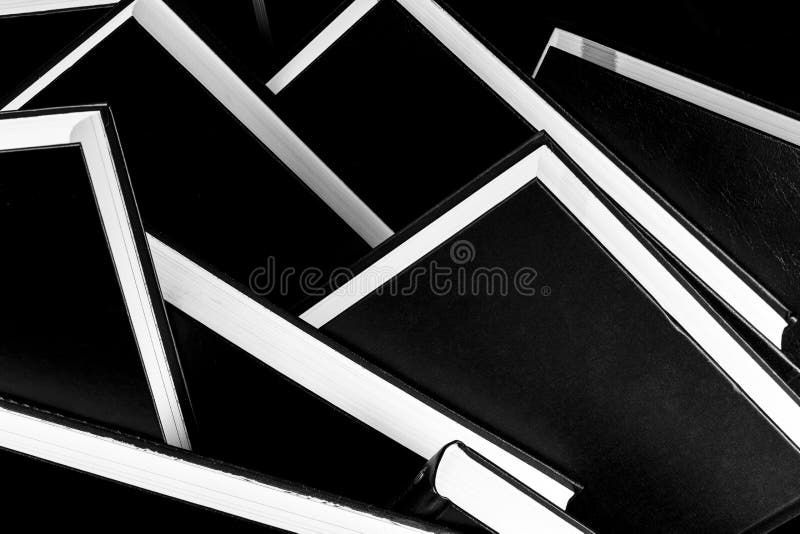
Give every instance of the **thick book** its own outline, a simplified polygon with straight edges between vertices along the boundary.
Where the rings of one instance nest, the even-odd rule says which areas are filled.
[[[483,178],[423,224],[399,235],[374,252],[370,265],[300,316],[357,354],[568,477],[580,487],[566,511],[596,531],[738,531],[792,507],[798,496],[798,400],[728,328],[660,253],[613,204],[602,198],[591,180],[548,139],[524,148],[517,162]]]
[[[3,230],[2,311],[0,394],[39,406],[189,448],[193,416],[145,236],[111,116],[104,106],[0,114],[0,219]]]
[[[393,230],[398,232],[530,137],[534,130],[444,48],[398,4],[392,1],[358,1],[344,9],[268,82],[279,110],[293,128]]]
[[[637,228],[543,135],[538,136],[353,267],[351,279],[301,315],[308,325],[268,304],[263,305],[156,239],[149,240],[166,301],[287,377],[423,457],[430,458],[451,441],[461,441],[519,481],[590,527],[688,527],[693,513],[704,518],[698,529],[732,530],[761,520],[794,502],[799,412],[797,399],[728,329]],[[465,233],[496,216],[507,223],[481,242]],[[473,279],[480,288],[493,283],[494,293],[469,298]],[[513,258],[541,241],[533,257]],[[632,507],[642,512],[618,517],[617,509]],[[503,287],[521,291],[503,297]],[[543,219],[528,224],[525,216]],[[504,254],[511,264],[499,264]]]
[[[800,246],[796,237],[800,229],[800,219],[796,208],[800,203],[800,121],[577,35],[556,28],[534,74],[535,81],[594,136],[640,176],[655,197],[670,207],[688,228],[712,241],[720,256],[739,265],[784,310],[784,314],[795,319],[800,309]],[[790,351],[792,332],[791,328],[777,344]],[[790,354],[798,362],[800,353]]]
[[[325,276],[338,266],[346,266],[392,234],[386,225],[309,149],[269,106],[269,92],[245,72],[233,71],[204,38],[203,28],[190,27],[177,12],[160,0],[122,1],[85,36],[30,79],[29,86],[3,107],[10,109],[107,102],[113,111],[147,232],[244,286],[255,285],[254,298],[267,293],[279,305],[290,308],[305,297],[299,290],[298,276],[308,269],[319,269]],[[273,282],[277,287],[269,293],[265,276],[279,269],[296,273]]]
[[[30,1],[4,0],[0,3],[0,47],[4,52],[0,58],[0,99],[9,98],[23,81],[35,72],[43,64],[78,37],[107,12],[113,0],[99,1],[85,0],[34,0]]]
[[[461,532],[477,534],[491,532],[502,534],[520,533],[534,531],[569,534],[587,533],[591,531],[533,491],[514,479],[463,444],[456,442],[445,447],[429,461],[410,486],[393,504],[393,509],[457,528]]]
[[[445,528],[428,525],[417,520],[328,494],[318,492],[179,449],[128,436],[0,399],[0,465],[3,471],[4,520],[9,524],[23,524],[34,530],[69,529],[84,532],[107,532],[119,524],[130,530],[149,530],[250,532],[339,533],[361,532],[378,534],[447,532]]]

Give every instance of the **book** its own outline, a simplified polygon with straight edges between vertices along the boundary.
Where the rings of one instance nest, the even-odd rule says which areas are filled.
[[[630,528],[677,528],[702,507],[703,528],[727,530],[763,518],[792,501],[779,496],[790,494],[796,460],[797,400],[726,327],[707,304],[636,228],[591,182],[545,135],[540,135],[361,261],[350,279],[299,316],[314,329],[268,304],[261,306],[242,292],[153,238],[150,242],[166,301],[303,387],[424,457],[431,457],[451,441],[460,441],[591,528],[620,524],[612,503],[642,511],[623,519]],[[517,190],[540,191],[538,179],[558,190],[554,199],[544,192],[532,212],[557,219],[534,225],[508,214],[511,226],[481,245],[494,256],[519,250],[505,236],[522,235],[527,246],[538,228],[551,229],[547,254],[513,265],[507,283],[535,284],[536,296],[516,295],[520,302],[542,307],[541,319],[524,328],[515,326],[513,298],[487,294],[474,308],[459,316],[458,307],[477,300],[444,294],[415,305],[431,293],[424,276],[414,294],[401,294],[407,276],[418,277],[417,262],[427,264],[433,253],[469,264],[470,244],[450,250],[476,219],[482,222],[503,211],[499,206]],[[545,260],[558,268],[547,270],[566,277],[580,275],[565,286],[577,300],[553,313],[555,284],[540,275]],[[491,347],[508,347],[515,339],[524,345],[512,362],[499,359]],[[594,352],[574,363],[561,345]],[[738,512],[734,516],[713,507],[711,494]],[[544,342],[550,349],[541,351],[543,362],[527,352]],[[509,329],[508,342],[496,343],[500,326]],[[481,270],[480,284],[490,283],[496,272]],[[373,309],[379,287],[387,306]],[[473,337],[460,338],[446,328],[462,328]],[[719,483],[718,492],[705,492],[710,479]],[[544,428],[530,423],[533,414],[546,421]],[[514,366],[539,366],[533,375]],[[568,337],[555,337],[561,320]],[[717,460],[719,450],[729,455],[721,466]],[[761,499],[767,485],[775,499]],[[459,338],[456,352],[443,349]],[[582,224],[591,224],[592,235],[581,231]],[[479,324],[489,314],[493,328]],[[414,343],[425,345],[426,349],[415,353]],[[612,421],[625,422],[612,433]],[[573,211],[558,211],[562,201]],[[755,475],[742,479],[739,469]],[[529,340],[539,329],[548,333]]]
[[[168,303],[167,311],[181,359],[198,427],[193,444],[193,452],[257,472],[377,507],[386,507],[426,462],[423,458],[297,385]]]
[[[535,530],[551,533],[578,533],[591,531],[562,511],[517,481],[461,443],[453,443],[444,448],[428,462],[405,493],[396,500],[393,509],[452,526],[463,532],[496,532],[502,534],[529,532]]]
[[[781,347],[784,331],[794,323],[785,309],[765,292],[764,288],[748,277],[741,266],[725,261],[703,237],[694,234],[648,192],[639,177],[612,153],[606,150],[579,125],[559,111],[556,104],[527,76],[496,54],[490,45],[464,27],[448,8],[431,0],[399,0],[401,4],[469,68],[477,76],[486,83],[533,126],[546,131],[611,199],[653,239],[708,288],[713,295],[738,314],[751,327],[775,347]]]
[[[4,496],[6,521],[23,523],[33,528],[74,528],[86,532],[108,532],[109,524],[116,525],[122,521],[131,528],[163,528],[180,529],[211,528],[239,532],[283,532],[312,533],[316,532],[415,533],[448,531],[403,516],[268,477],[179,449],[135,438],[3,400],[0,404],[0,459],[8,489]]]
[[[800,201],[800,173],[795,166],[800,153],[800,121],[574,34],[556,29],[543,53],[534,79],[551,97],[642,178],[655,197],[668,204],[690,230],[711,240],[719,255],[741,266],[757,285],[762,285],[786,316],[795,317],[800,306],[800,279],[797,261],[800,253],[794,236],[800,228],[800,221],[792,207]],[[774,339],[778,347],[789,348],[789,328],[782,339]],[[787,351],[797,363],[800,354]]]
[[[259,303],[240,290],[151,236],[149,241],[166,302],[303,388],[408,449],[422,458],[430,457],[451,441],[464,441],[563,509],[579,486],[541,462],[448,409],[337,344],[297,317],[269,303]]]
[[[193,417],[160,292],[110,112],[103,106],[80,107],[0,114],[0,208],[5,256],[2,281],[3,292],[0,393],[15,399],[165,441],[172,445],[189,448]]]
[[[343,10],[266,84],[275,95],[276,109],[299,134],[394,231],[404,228],[534,134],[531,127],[467,70],[400,6],[393,2],[358,0]]]
[[[402,15],[410,16],[467,69],[524,119],[531,127],[547,131],[602,189],[602,193],[620,205],[626,213],[694,279],[698,280],[709,296],[719,301],[717,313],[725,315],[731,311],[733,319],[745,326],[738,335],[754,338],[764,359],[777,360],[777,367],[797,367],[780,354],[775,354],[777,348],[781,348],[784,334],[794,323],[787,310],[739,266],[722,257],[704,236],[695,234],[680,221],[674,213],[651,196],[643,185],[641,178],[623,164],[614,154],[607,151],[580,126],[567,116],[523,73],[512,66],[479,36],[472,34],[449,7],[431,0],[385,0],[385,11],[400,10]],[[343,46],[340,41],[353,40],[352,35],[378,7],[366,0],[356,0],[267,85],[280,95],[320,63],[326,64],[327,57]],[[762,351],[761,340],[772,345]],[[795,369],[786,372],[797,374]]]
[[[109,2],[76,1],[68,0],[36,1],[7,1],[0,2],[0,48],[7,51],[0,59],[0,67],[4,75],[0,79],[0,99],[12,97],[19,83],[35,72],[39,67],[66,46],[107,12]]]
[[[796,497],[792,472],[797,468],[797,396],[777,381],[771,371],[738,339],[615,205],[598,194],[599,189],[546,135],[522,150],[516,163],[486,176],[418,227],[398,235],[373,253],[368,266],[301,315],[303,319],[357,354],[431,398],[575,481],[579,488],[565,509],[594,531],[740,531],[792,504]],[[515,471],[500,466],[517,479]]]
[[[280,305],[290,308],[305,296],[298,289],[298,274],[313,266],[327,274],[339,266],[346,266],[392,234],[388,227],[294,134],[270,107],[268,91],[244,74],[242,79],[204,42],[202,28],[191,28],[161,0],[122,1],[81,41],[52,61],[5,109],[57,106],[101,101],[109,103],[116,119],[146,231],[246,287],[255,286],[251,294],[258,299],[268,292]],[[269,292],[264,276],[274,263],[276,269],[297,271],[287,283]]]

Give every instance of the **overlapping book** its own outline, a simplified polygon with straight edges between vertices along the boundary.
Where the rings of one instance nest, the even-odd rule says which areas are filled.
[[[112,520],[151,529],[312,532],[766,532],[800,515],[800,329],[797,325],[800,227],[800,123],[792,116],[556,27],[531,78],[461,20],[458,7],[430,0],[355,0],[294,13],[268,2],[208,5],[172,0],[0,2],[0,26],[18,34],[55,28],[37,47],[3,67],[13,79],[0,106],[0,214],[4,247],[2,326],[0,330],[0,443],[9,496],[6,514],[36,527],[107,531]]]

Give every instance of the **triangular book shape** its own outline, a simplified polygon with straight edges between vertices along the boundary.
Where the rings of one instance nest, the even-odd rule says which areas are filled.
[[[98,106],[31,113],[0,113],[0,213],[4,250],[0,388],[1,394],[60,412],[168,441],[172,445],[188,448],[191,411],[147,245],[112,122],[107,109]]]
[[[214,530],[230,532],[362,533],[429,533],[446,531],[406,517],[322,493],[311,492],[305,488],[177,449],[134,438],[0,400],[0,460],[7,489],[4,496],[4,519],[12,524],[25,524],[35,528],[69,528],[86,532],[107,532],[110,525],[124,524],[135,530],[156,528],[175,531]]]
[[[556,29],[542,57],[533,79],[623,162],[638,172],[645,184],[691,231],[709,237],[717,256],[740,265],[756,284],[761,284],[786,315],[796,316],[800,308],[800,218],[796,212],[800,202],[800,121],[582,37]],[[771,338],[780,348],[781,339]]]
[[[287,122],[395,232],[405,227],[532,136],[532,128],[446,50],[400,6],[393,2],[357,1],[344,10],[267,84],[276,95],[275,102]]]

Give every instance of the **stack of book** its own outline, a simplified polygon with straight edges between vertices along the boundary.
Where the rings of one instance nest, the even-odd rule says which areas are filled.
[[[792,522],[800,513],[800,125],[798,116],[623,48],[554,25],[533,71],[512,60],[466,21],[476,14],[455,0],[330,0],[302,4],[262,0],[208,3],[179,0],[0,0],[0,226],[3,260],[0,348],[0,460],[5,518],[33,531],[59,527],[102,533],[118,528],[316,533],[410,533],[767,532]]]

